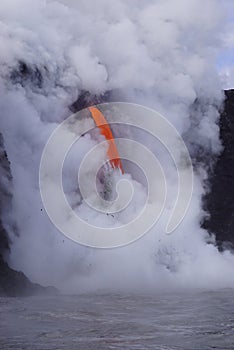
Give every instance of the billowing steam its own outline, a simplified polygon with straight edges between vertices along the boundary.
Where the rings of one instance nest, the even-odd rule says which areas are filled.
[[[146,288],[161,289],[176,287],[205,287],[209,288],[234,286],[233,269],[234,259],[230,252],[219,253],[206,232],[199,227],[203,215],[201,199],[206,171],[221,148],[218,127],[219,109],[223,99],[220,79],[216,70],[216,60],[221,44],[219,40],[226,16],[219,0],[164,0],[126,1],[104,0],[96,1],[14,0],[10,1],[2,0],[0,6],[0,93],[1,129],[13,176],[13,214],[20,236],[11,231],[12,242],[10,262],[13,267],[23,270],[32,280],[44,284],[52,284],[66,291],[73,292],[89,289],[134,289]],[[39,188],[39,165],[43,149],[50,135],[57,125],[71,115],[71,106],[85,90],[92,96],[109,96],[108,99],[138,103],[155,109],[167,117],[185,139],[195,165],[195,178],[194,193],[189,211],[182,223],[172,235],[165,235],[165,226],[176,192],[176,181],[172,164],[163,148],[146,134],[123,130],[124,136],[137,137],[137,140],[153,150],[167,173],[169,196],[164,214],[156,227],[140,240],[124,248],[111,250],[97,250],[80,246],[64,237],[51,223],[43,208]],[[135,192],[131,206],[122,217],[103,214],[93,211],[83,203],[77,188],[77,169],[84,155],[98,142],[98,138],[85,135],[74,145],[65,164],[64,185],[70,204],[78,210],[83,218],[107,227],[117,225],[119,221],[124,222],[141,208],[145,198],[144,184],[138,183],[139,177],[135,177]],[[13,227],[8,216],[4,223],[8,228]],[[90,172],[95,164],[90,164]]]

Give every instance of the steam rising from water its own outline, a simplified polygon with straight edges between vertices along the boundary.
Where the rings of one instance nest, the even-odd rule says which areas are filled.
[[[1,128],[13,176],[13,211],[20,237],[11,232],[12,244],[10,262],[16,269],[21,269],[33,280],[43,284],[53,284],[66,291],[75,292],[86,289],[132,289],[149,288],[158,289],[182,287],[225,287],[234,286],[232,269],[234,258],[229,252],[219,253],[213,244],[208,244],[208,235],[199,225],[202,216],[201,201],[203,191],[203,181],[206,177],[205,165],[196,162],[199,155],[208,163],[221,149],[218,133],[218,110],[223,98],[220,81],[215,68],[216,58],[221,44],[219,40],[225,18],[219,1],[181,0],[137,1],[57,1],[3,0],[0,4],[0,30],[1,34],[0,61],[0,107],[2,118]],[[115,98],[152,107],[167,117],[185,139],[195,163],[196,174],[193,200],[186,218],[173,235],[165,235],[164,229],[176,190],[176,184],[173,167],[162,146],[153,143],[149,136],[131,131],[128,134],[152,149],[160,160],[167,173],[167,182],[170,192],[165,213],[157,227],[142,239],[124,248],[106,251],[82,247],[63,237],[51,223],[42,206],[38,182],[39,164],[43,148],[48,138],[57,125],[71,114],[69,107],[84,90],[99,95],[111,90]],[[105,226],[118,225],[118,218],[91,211],[80,199],[75,181],[77,169],[84,155],[99,141],[87,134],[76,143],[67,162],[64,179],[64,185],[70,201],[77,207],[83,217]],[[129,216],[140,208],[144,200],[144,186],[137,184]],[[5,221],[6,227],[11,224]]]

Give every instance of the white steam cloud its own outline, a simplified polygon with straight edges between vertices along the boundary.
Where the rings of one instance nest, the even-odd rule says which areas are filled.
[[[157,226],[147,235],[133,244],[120,249],[105,251],[82,247],[67,239],[56,230],[44,211],[40,196],[38,181],[39,167],[42,150],[49,136],[58,124],[72,113],[68,108],[84,90],[97,95],[112,91],[120,99],[154,108],[167,117],[185,138],[192,156],[201,148],[204,156],[218,153],[221,149],[218,126],[218,110],[223,98],[220,79],[216,69],[216,59],[222,45],[220,37],[225,20],[225,13],[219,0],[149,0],[139,1],[85,0],[75,1],[35,0],[0,0],[0,94],[1,128],[13,176],[13,211],[20,237],[11,232],[12,243],[10,261],[12,266],[23,271],[34,281],[44,284],[52,284],[65,291],[74,292],[90,289],[132,289],[149,288],[158,289],[188,287],[214,288],[234,286],[233,269],[234,258],[230,252],[219,253],[214,245],[208,243],[208,234],[199,227],[202,216],[201,199],[206,171],[197,165],[194,195],[190,209],[185,219],[173,235],[164,235],[166,217],[171,209],[171,201],[176,193],[175,180],[171,172],[172,166],[158,145],[152,147],[166,169],[168,176],[168,185],[171,191],[164,216]],[[82,217],[105,226],[117,225],[119,220],[123,222],[127,219],[126,215],[114,217],[96,213],[80,202],[81,198],[76,191],[75,172],[83,157],[98,140],[87,135],[79,140],[70,154],[64,175],[65,187],[72,205],[77,206]],[[132,206],[128,210],[127,217],[138,211],[144,200],[144,186],[136,183]],[[147,145],[153,144],[147,135],[139,134],[139,141]],[[202,108],[190,107],[200,103]]]

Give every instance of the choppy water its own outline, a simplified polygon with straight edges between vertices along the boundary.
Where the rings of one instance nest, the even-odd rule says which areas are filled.
[[[183,350],[234,349],[234,290],[233,291],[203,292],[187,294],[170,294],[151,296],[109,295],[94,295],[18,298],[0,298],[0,349],[48,350],[55,349],[79,350],[106,349],[138,349]]]

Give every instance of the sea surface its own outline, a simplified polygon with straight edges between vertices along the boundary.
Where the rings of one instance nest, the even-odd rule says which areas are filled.
[[[0,349],[29,350],[49,350],[53,349],[60,350],[65,349],[69,350],[78,349],[82,350],[129,349],[191,350],[226,349],[234,350],[234,290],[223,290],[217,292],[213,291],[186,293],[170,293],[151,295],[96,294],[69,296],[51,296],[16,298],[0,298]]]

